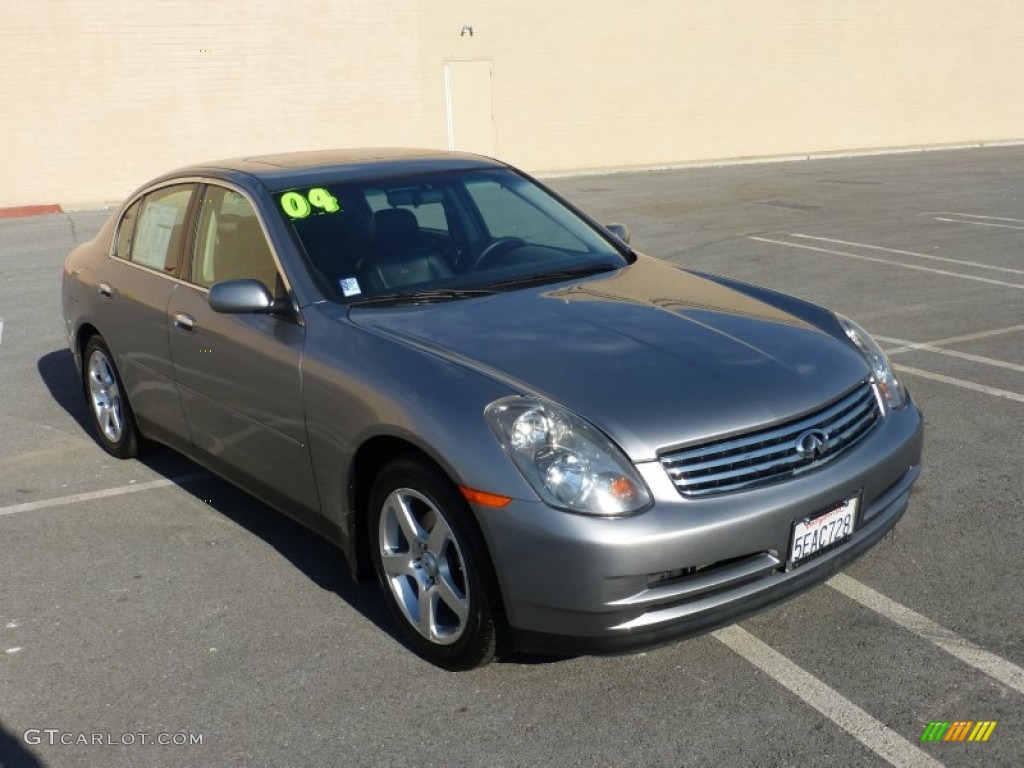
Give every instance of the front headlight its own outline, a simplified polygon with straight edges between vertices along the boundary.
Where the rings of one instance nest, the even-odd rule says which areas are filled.
[[[902,408],[905,403],[905,390],[895,376],[890,361],[878,345],[863,328],[848,318],[837,313],[836,316],[845,333],[863,354],[871,369],[878,387],[890,408],[896,410]]]
[[[651,503],[650,493],[633,466],[620,449],[595,427],[561,406],[533,397],[509,397],[491,403],[485,410],[485,416],[508,455],[540,497],[550,506],[578,513],[609,516],[623,515],[638,511]]]

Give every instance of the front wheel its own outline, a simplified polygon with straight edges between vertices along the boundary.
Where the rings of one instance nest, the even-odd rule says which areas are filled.
[[[387,466],[376,479],[372,495],[370,530],[373,564],[385,598],[398,624],[415,649],[428,660],[449,670],[464,670],[490,663],[496,654],[501,626],[500,601],[489,569],[483,543],[470,518],[471,510],[448,479],[438,471],[414,460],[399,460]]]

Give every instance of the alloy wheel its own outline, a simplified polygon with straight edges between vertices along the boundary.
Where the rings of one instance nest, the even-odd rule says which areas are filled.
[[[378,545],[385,579],[405,620],[425,639],[434,644],[449,645],[458,641],[465,631],[469,616],[470,594],[465,561],[458,541],[438,507],[424,495],[410,488],[399,488],[389,494],[382,505],[378,534]]]
[[[110,363],[102,351],[97,349],[92,352],[88,364],[88,380],[90,400],[97,423],[105,438],[112,443],[118,443],[121,439],[124,427],[121,394]]]

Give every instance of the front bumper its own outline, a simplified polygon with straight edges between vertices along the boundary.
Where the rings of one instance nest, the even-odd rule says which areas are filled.
[[[656,499],[653,508],[631,518],[607,519],[564,513],[533,502],[514,502],[502,510],[477,509],[501,585],[506,611],[518,649],[546,653],[622,652],[663,643],[726,625],[795,595],[824,580],[877,543],[894,526],[907,508],[912,485],[919,476],[923,433],[921,414],[909,399],[906,407],[885,417],[869,436],[839,459],[812,472],[760,488],[697,499],[682,498],[658,461],[638,465]],[[861,501],[856,530],[845,544],[796,567],[787,566],[793,522],[824,511],[855,494]]]

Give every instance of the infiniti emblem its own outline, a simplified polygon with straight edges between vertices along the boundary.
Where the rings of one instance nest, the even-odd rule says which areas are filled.
[[[815,429],[802,433],[797,439],[795,443],[795,448],[798,455],[804,459],[817,459],[823,456],[829,448],[829,439],[827,433],[821,430]]]

